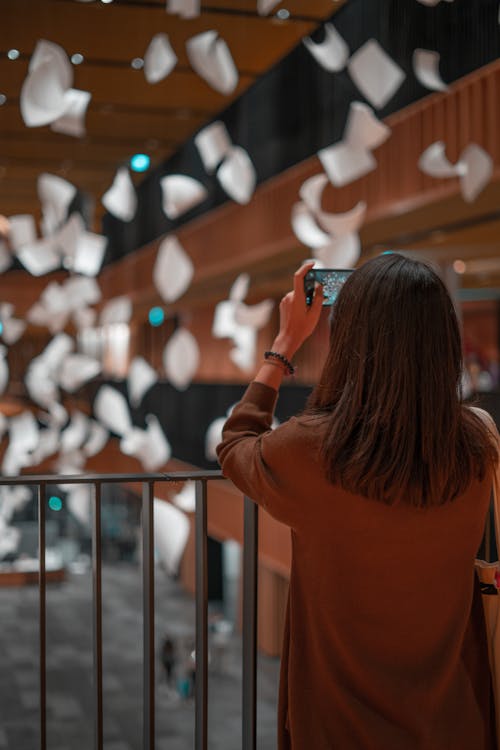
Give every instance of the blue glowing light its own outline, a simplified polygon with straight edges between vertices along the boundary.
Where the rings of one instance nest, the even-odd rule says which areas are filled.
[[[150,165],[150,157],[146,154],[137,153],[133,155],[130,160],[130,166],[133,171],[138,172],[144,172],[148,170]]]
[[[61,499],[57,496],[51,496],[48,502],[50,509],[54,511],[60,511],[62,508],[63,504]]]
[[[155,327],[160,326],[164,322],[165,316],[164,310],[160,307],[154,307],[150,309],[148,316],[150,324]]]
[[[393,251],[391,250],[387,250],[389,251],[385,251],[380,254],[382,255],[386,255],[393,254]]]
[[[3,333],[3,331],[4,327],[2,322],[0,322],[0,335],[4,334]]]

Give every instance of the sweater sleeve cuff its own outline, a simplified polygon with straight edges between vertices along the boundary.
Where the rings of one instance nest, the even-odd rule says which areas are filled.
[[[272,413],[274,411],[278,397],[278,391],[275,389],[269,386],[259,382],[253,381],[249,385],[242,399],[243,402],[249,402],[258,406],[261,411]]]

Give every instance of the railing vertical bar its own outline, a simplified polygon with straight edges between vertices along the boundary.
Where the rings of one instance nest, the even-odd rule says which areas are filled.
[[[244,536],[243,559],[243,663],[242,667],[243,675],[242,708],[242,750],[256,750],[256,693],[257,657],[257,588],[258,554],[258,506],[245,496],[244,501]]]
[[[38,521],[39,583],[39,681],[40,697],[39,701],[40,709],[40,746],[41,750],[46,750],[47,746],[46,715],[46,569],[45,546],[45,499],[45,483],[38,483]]]
[[[97,481],[94,485],[94,507],[92,533],[92,560],[93,582],[93,667],[94,689],[94,711],[95,745],[96,750],[103,750],[103,680],[102,657],[102,583],[101,528],[101,484]]]
[[[196,486],[195,533],[196,559],[195,566],[196,570],[195,579],[196,592],[195,597],[196,614],[195,685],[195,750],[207,750],[208,710],[208,587],[207,564],[207,486],[205,480],[197,480]]]
[[[142,536],[143,550],[142,554],[143,566],[143,750],[154,750],[155,746],[155,661],[154,586],[154,482],[145,480],[142,484]]]

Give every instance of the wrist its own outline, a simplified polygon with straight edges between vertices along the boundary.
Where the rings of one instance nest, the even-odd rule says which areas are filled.
[[[278,352],[286,357],[287,359],[291,360],[295,354],[299,347],[291,338],[280,334],[278,334],[273,343],[271,347],[272,350]]]

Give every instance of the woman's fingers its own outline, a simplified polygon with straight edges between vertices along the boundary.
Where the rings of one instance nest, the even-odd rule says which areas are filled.
[[[305,299],[304,282],[304,278],[308,271],[314,267],[315,261],[307,261],[295,272],[294,277],[294,293],[296,293],[298,297],[302,295]]]

